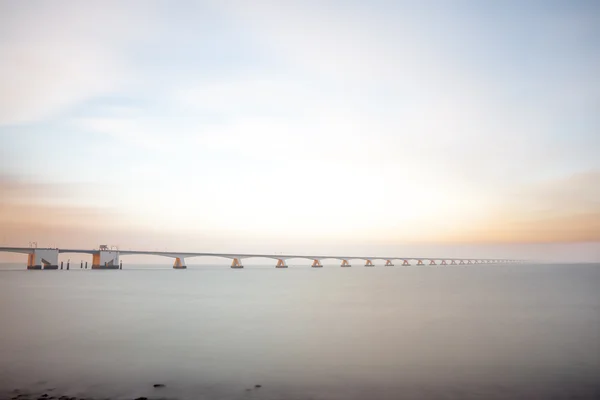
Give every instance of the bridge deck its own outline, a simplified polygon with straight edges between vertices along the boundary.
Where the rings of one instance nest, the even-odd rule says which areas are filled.
[[[163,251],[129,250],[118,250],[102,250],[105,251],[113,251],[118,252],[119,256],[130,255],[152,255],[176,258],[209,257],[219,257],[231,259],[263,258],[274,259],[295,259],[322,260],[326,259],[349,260],[355,259],[362,260],[403,260],[426,261],[474,261],[513,262],[517,260],[504,259],[482,258],[433,257],[410,257],[394,256],[390,257],[374,256],[343,256],[321,255],[274,254],[256,254],[234,253],[183,252]],[[101,251],[97,249],[63,249],[37,248],[39,250],[56,250],[60,253],[97,254]],[[0,252],[8,252],[28,254],[33,254],[36,248],[28,247],[0,247]]]

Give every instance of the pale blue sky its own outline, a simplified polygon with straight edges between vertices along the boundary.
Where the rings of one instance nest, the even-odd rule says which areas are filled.
[[[234,237],[250,243],[258,237],[291,250],[309,249],[316,240],[334,243],[376,242],[392,249],[414,242],[572,242],[600,240],[600,156],[600,4],[593,1],[501,1],[361,2],[283,1],[129,2],[0,1],[0,171],[5,182],[4,214],[18,215],[33,206],[47,221],[32,218],[19,234],[6,217],[4,239],[18,245],[40,224],[49,227],[76,206],[76,216],[57,228],[47,228],[40,241],[78,242],[73,233],[98,222],[97,230],[127,227],[138,236],[153,228],[173,237],[185,230],[187,237]],[[221,246],[219,238],[197,250]],[[575,228],[561,234],[564,223]]]

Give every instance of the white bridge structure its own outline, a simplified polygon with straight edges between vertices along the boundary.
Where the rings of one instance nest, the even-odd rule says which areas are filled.
[[[384,266],[394,266],[394,262],[400,262],[402,266],[411,266],[411,262],[418,266],[427,265],[462,265],[485,264],[501,264],[522,262],[522,260],[506,259],[435,257],[415,257],[343,256],[262,254],[216,253],[181,252],[130,250],[121,250],[102,245],[97,249],[69,249],[26,247],[0,247],[0,252],[22,253],[28,255],[27,268],[32,270],[53,269],[59,269],[58,258],[60,253],[92,254],[92,269],[122,269],[121,256],[134,255],[152,255],[174,258],[173,269],[186,269],[186,259],[197,257],[219,257],[232,260],[231,268],[243,268],[243,260],[253,258],[263,258],[275,260],[275,268],[288,268],[287,261],[293,259],[305,259],[312,262],[311,266],[315,268],[323,268],[322,261],[328,259],[340,260],[340,267],[351,267],[351,261],[357,260],[364,261],[364,267],[374,267],[376,261],[382,262]],[[84,268],[82,263],[80,268]]]

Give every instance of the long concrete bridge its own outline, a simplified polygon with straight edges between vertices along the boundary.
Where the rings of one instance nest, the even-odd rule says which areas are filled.
[[[122,269],[122,262],[119,256],[134,255],[152,255],[174,258],[173,269],[187,269],[185,260],[194,257],[219,257],[232,260],[231,268],[243,268],[243,259],[258,258],[274,259],[276,268],[288,268],[287,261],[291,259],[305,259],[312,263],[311,267],[318,268],[322,267],[322,260],[330,259],[339,260],[341,267],[350,267],[352,260],[365,261],[365,267],[374,267],[376,261],[384,262],[384,266],[394,266],[394,261],[399,261],[404,266],[410,266],[412,262],[418,265],[460,265],[517,263],[522,260],[507,259],[433,257],[419,257],[343,256],[280,254],[211,253],[127,250],[121,250],[102,245],[97,249],[69,249],[26,247],[0,247],[0,252],[7,252],[27,254],[27,269],[35,270],[48,269],[59,269],[58,260],[59,253],[92,254],[92,269]],[[79,268],[84,268],[82,263]]]

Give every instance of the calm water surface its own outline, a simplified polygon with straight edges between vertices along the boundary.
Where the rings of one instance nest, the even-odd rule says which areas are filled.
[[[600,265],[516,265],[510,266],[384,267],[321,268],[293,267],[281,271],[271,267],[248,267],[241,271],[222,266],[199,266],[184,270],[133,269],[118,271],[65,270],[53,271],[0,271],[0,399],[13,389],[40,391],[55,387],[55,393],[129,399],[140,396],[186,399],[472,399],[600,398]],[[154,390],[152,383],[164,383],[167,387]]]

